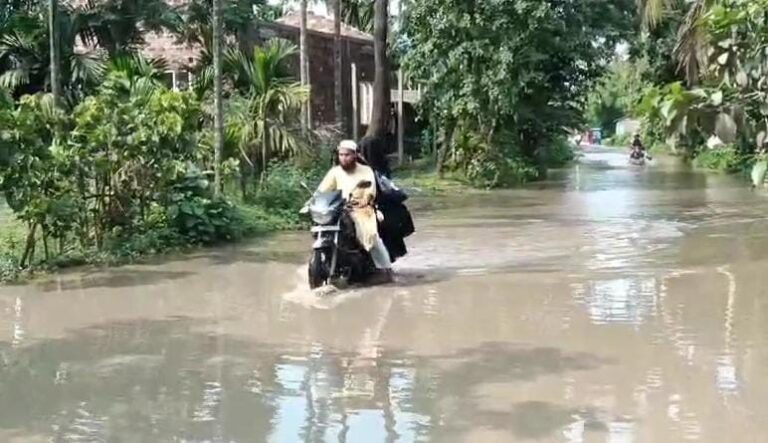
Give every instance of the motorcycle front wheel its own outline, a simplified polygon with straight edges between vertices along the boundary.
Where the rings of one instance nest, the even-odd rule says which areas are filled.
[[[328,265],[325,263],[327,255],[320,250],[314,250],[308,265],[308,278],[310,289],[316,289],[326,284],[330,278],[329,273]]]

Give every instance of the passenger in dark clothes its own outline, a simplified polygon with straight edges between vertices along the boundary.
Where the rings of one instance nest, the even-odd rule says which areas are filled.
[[[391,179],[391,170],[387,156],[389,149],[386,137],[385,138],[370,136],[365,136],[358,143],[360,153],[370,167],[384,176]]]
[[[407,199],[407,195],[402,191],[392,187],[391,178],[391,171],[387,157],[387,139],[367,136],[358,143],[361,155],[366,164],[372,168],[377,175],[377,206],[384,218],[379,222],[379,234],[387,249],[393,262],[407,254],[407,249],[404,239],[412,234],[415,230],[411,214],[403,203]]]

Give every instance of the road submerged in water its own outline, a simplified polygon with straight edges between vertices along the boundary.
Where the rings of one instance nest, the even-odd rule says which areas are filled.
[[[524,189],[415,200],[417,232],[409,241],[410,255],[397,263],[398,281],[395,285],[349,290],[323,297],[306,289],[304,261],[310,244],[306,233],[280,235],[248,245],[202,252],[157,263],[97,271],[75,271],[25,285],[0,287],[0,442],[22,442],[503,442],[758,441],[768,433],[768,321],[768,195],[750,191],[739,179],[695,173],[670,161],[659,160],[646,167],[629,166],[622,152],[590,151],[572,168],[554,173],[549,180]]]

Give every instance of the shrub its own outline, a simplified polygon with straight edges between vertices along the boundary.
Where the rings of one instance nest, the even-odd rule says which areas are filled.
[[[722,147],[711,149],[703,149],[697,154],[694,160],[695,165],[702,168],[729,173],[738,172],[744,169],[748,164],[749,158],[742,153],[735,145],[727,145]]]
[[[569,163],[574,160],[575,156],[574,146],[564,138],[557,138],[549,145],[549,149],[546,151],[545,166],[554,168],[558,168],[566,166]]]
[[[170,226],[191,244],[201,244],[205,245],[234,240],[240,238],[242,234],[242,221],[239,213],[231,203],[224,198],[213,198],[213,191],[209,180],[195,167],[190,167],[186,173],[172,187],[170,193],[170,203],[168,207],[168,218]]]
[[[19,266],[18,260],[14,255],[4,251],[0,251],[0,283],[10,282],[16,280],[19,276],[21,270]]]
[[[322,162],[315,163],[314,167],[308,169],[298,167],[290,162],[275,162],[270,167],[263,183],[256,196],[255,203],[263,208],[265,212],[281,220],[283,225],[287,227],[296,227],[304,225],[304,220],[299,213],[299,211],[310,195],[301,183],[306,184],[310,189],[314,189],[327,171],[329,165]]]

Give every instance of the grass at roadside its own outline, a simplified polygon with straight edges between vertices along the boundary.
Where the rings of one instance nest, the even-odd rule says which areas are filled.
[[[26,261],[27,266],[21,266],[28,235],[28,228],[4,204],[0,204],[0,283],[23,280],[32,275],[78,266],[113,266],[144,261],[148,258],[166,254],[190,251],[203,247],[243,241],[275,232],[305,228],[309,221],[298,212],[308,196],[300,182],[317,183],[324,171],[303,169],[284,164],[274,164],[268,176],[255,193],[246,202],[239,194],[239,190],[234,187],[226,192],[228,204],[224,219],[214,220],[225,234],[215,238],[189,235],[174,219],[158,208],[159,217],[147,217],[143,223],[135,223],[128,227],[117,227],[106,233],[99,245],[91,237],[85,243],[73,237],[77,232],[71,233],[63,243],[49,238],[47,255],[38,229],[33,257]],[[205,221],[212,220],[205,212],[198,218]],[[83,243],[90,245],[82,248]]]
[[[81,266],[109,267],[141,262],[150,258],[168,254],[192,251],[206,246],[191,243],[185,238],[167,227],[149,227],[132,232],[130,236],[112,238],[101,250],[93,249],[71,248],[60,253],[55,245],[50,245],[52,257],[46,260],[44,251],[39,240],[30,267],[23,269],[18,264],[23,254],[28,231],[24,225],[3,208],[0,212],[0,284],[24,281],[36,275],[43,275],[63,269]],[[239,226],[240,236],[232,241],[243,241],[267,235],[273,232],[304,228],[304,221],[280,212],[268,210],[258,205],[237,204],[236,208],[240,216]]]
[[[67,268],[82,266],[106,267],[141,262],[153,257],[190,251],[207,246],[192,242],[166,222],[132,227],[130,231],[119,233],[107,238],[99,249],[74,247],[72,242],[61,252],[56,244],[50,244],[50,257],[46,259],[39,233],[37,243],[31,265],[24,270],[18,265],[23,254],[28,233],[25,224],[16,219],[7,207],[0,205],[0,283],[23,281],[34,275],[44,274]],[[265,184],[267,190],[258,194],[253,202],[247,203],[238,198],[231,198],[238,215],[231,220],[237,235],[229,241],[236,242],[259,237],[275,232],[307,228],[308,221],[297,213],[307,196],[300,182],[317,183],[322,175],[320,170],[308,172],[285,166],[277,166],[272,171]],[[394,178],[397,184],[413,196],[419,195],[432,196],[461,193],[473,190],[468,182],[449,172],[442,178],[435,173],[433,163],[429,161],[418,161],[395,170]],[[238,193],[234,190],[229,190],[228,195],[233,196]]]
[[[434,169],[433,160],[428,160],[420,160],[408,165],[398,168],[394,172],[393,177],[399,187],[415,193],[423,193],[431,195],[435,195],[467,191],[472,188],[467,181],[459,176],[449,172],[440,178]]]

